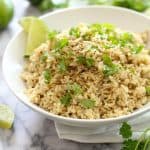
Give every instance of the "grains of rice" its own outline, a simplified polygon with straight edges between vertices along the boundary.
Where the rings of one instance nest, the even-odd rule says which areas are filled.
[[[59,40],[64,38],[68,38],[68,44],[57,52],[54,46],[56,42],[49,40],[34,50],[33,54],[27,61],[25,65],[24,70],[21,75],[21,77],[26,86],[26,93],[30,98],[32,103],[33,103],[49,112],[62,116],[83,119],[93,119],[117,117],[119,116],[128,114],[141,107],[150,101],[149,95],[147,95],[145,87],[150,86],[150,58],[149,51],[144,47],[141,52],[136,54],[131,52],[131,48],[127,46],[120,47],[117,45],[113,46],[108,49],[104,49],[104,45],[113,45],[112,42],[107,39],[101,37],[101,33],[93,33],[87,24],[81,24],[76,27],[80,30],[80,37],[75,37],[69,34],[70,29],[61,32],[57,35],[55,40]],[[115,65],[119,66],[119,71],[109,75],[108,76],[104,74],[104,69],[105,65],[103,59],[103,54],[107,54]],[[130,33],[133,35],[134,43],[145,45],[146,41],[146,34]],[[82,93],[77,89],[79,93],[75,94],[67,89],[69,84],[73,85],[75,83],[81,87]],[[64,95],[66,94],[67,90],[70,92],[71,100],[68,105],[64,105],[61,100]],[[94,102],[90,108],[83,107],[81,104],[81,100],[93,100]],[[49,70],[50,74],[46,83],[43,73],[45,70]],[[117,29],[111,33],[119,34],[124,33],[124,31],[120,31],[117,33]],[[85,39],[83,38],[86,33],[90,35],[90,39]],[[82,55],[82,62],[78,62],[78,57]],[[47,57],[43,57],[44,53],[46,53]],[[60,72],[59,68],[63,70],[65,72]],[[108,36],[106,32],[104,36]],[[131,46],[134,44],[130,42]],[[42,57],[43,61],[40,61]]]

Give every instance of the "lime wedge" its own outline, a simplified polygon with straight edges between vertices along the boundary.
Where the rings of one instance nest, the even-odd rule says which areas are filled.
[[[48,26],[41,20],[35,17],[25,17],[21,19],[20,22],[21,25],[27,33],[27,43],[24,55],[26,56],[30,56],[33,53],[34,49],[41,45],[41,43],[45,42],[47,38],[48,33],[49,29],[48,31]]]
[[[19,24],[23,27],[24,31],[28,33],[29,31],[30,25],[33,18],[36,18],[32,16],[28,16],[30,17],[25,17],[21,19],[20,18]]]
[[[10,108],[6,105],[0,104],[0,128],[11,128],[12,125],[14,120],[14,114]]]

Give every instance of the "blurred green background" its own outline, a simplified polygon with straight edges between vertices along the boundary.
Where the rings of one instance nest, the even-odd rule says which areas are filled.
[[[150,0],[80,0],[80,1],[78,0],[80,4],[80,2],[85,4],[86,5],[101,5],[118,6],[123,7],[137,11],[145,14],[150,16]],[[74,0],[27,0],[29,3],[31,5],[37,9],[37,10],[45,13],[49,11],[51,11],[57,9],[72,7],[72,1]],[[2,30],[6,28],[12,19],[14,14],[15,8],[14,10],[13,0],[0,0],[0,30]]]

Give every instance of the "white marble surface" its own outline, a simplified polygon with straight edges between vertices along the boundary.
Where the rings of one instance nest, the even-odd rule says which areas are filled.
[[[55,130],[53,121],[49,120],[45,118],[39,114],[34,112],[23,104],[18,101],[15,97],[10,91],[7,86],[2,76],[1,63],[2,55],[6,46],[8,42],[11,38],[17,31],[18,29],[18,25],[17,23],[19,18],[23,16],[30,15],[35,15],[37,16],[42,14],[36,9],[30,6],[29,5],[27,1],[21,0],[14,0],[15,10],[15,15],[11,23],[7,29],[2,32],[0,32],[0,103],[4,103],[8,105],[14,110],[15,114],[15,119],[14,124],[12,129],[8,130],[0,129],[0,150],[119,150],[121,145],[117,144],[85,144],[77,143],[65,140],[60,140],[57,135]]]

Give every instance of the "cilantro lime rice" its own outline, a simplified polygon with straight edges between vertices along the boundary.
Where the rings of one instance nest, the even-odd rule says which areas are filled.
[[[26,93],[30,98],[32,103],[33,103],[47,111],[55,114],[67,117],[83,119],[93,119],[117,117],[119,116],[128,114],[141,107],[150,101],[150,52],[146,47],[148,39],[147,32],[141,34],[124,31],[117,28],[114,25],[106,23],[100,24],[81,24],[66,30],[60,32],[54,31],[49,31],[49,40],[44,43],[41,43],[41,46],[35,49],[33,53],[26,62],[24,70],[21,76],[26,86]]]

